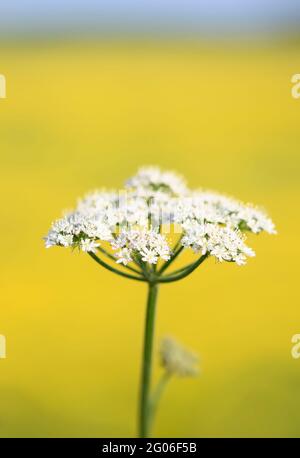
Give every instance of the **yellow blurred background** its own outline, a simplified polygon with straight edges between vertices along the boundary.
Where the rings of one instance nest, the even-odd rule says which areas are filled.
[[[57,248],[45,250],[42,240],[52,221],[87,191],[99,187],[119,187],[140,165],[154,164],[183,173],[192,187],[207,187],[265,206],[277,225],[278,236],[252,236],[249,242],[258,254],[244,267],[209,261],[186,280],[161,287],[157,319],[156,346],[163,335],[171,335],[200,354],[201,375],[195,380],[174,379],[163,397],[153,435],[169,437],[300,436],[300,361],[291,358],[291,337],[300,331],[298,246],[300,141],[299,132],[300,101],[291,97],[291,76],[299,71],[299,43],[259,42],[253,44],[188,40],[116,40],[61,41],[3,44],[0,50],[2,67],[7,79],[7,99],[0,100],[1,195],[1,308],[0,331],[7,338],[7,358],[0,361],[0,436],[85,436],[123,437],[136,435],[136,417],[146,294],[146,287],[115,276],[97,266],[88,256]],[[154,379],[160,377],[159,365],[156,357]]]

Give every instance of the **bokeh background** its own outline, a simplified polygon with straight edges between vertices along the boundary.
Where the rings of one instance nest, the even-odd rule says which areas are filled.
[[[300,71],[299,9],[294,1],[225,1],[200,2],[74,1],[10,1],[0,6],[0,72],[7,78],[7,99],[0,100],[1,203],[1,300],[0,333],[7,337],[7,359],[0,361],[0,437],[135,436],[135,429],[146,293],[145,286],[127,281],[100,269],[88,256],[61,249],[44,250],[42,238],[53,219],[60,216],[62,209],[73,207],[78,196],[97,187],[118,187],[143,164],[155,164],[184,173],[191,186],[215,189],[264,206],[277,224],[278,236],[251,237],[250,243],[258,255],[242,268],[227,264],[217,265],[212,259],[186,280],[161,287],[157,320],[156,347],[161,336],[172,335],[200,354],[201,376],[192,380],[173,380],[163,398],[153,435],[175,437],[300,436],[300,361],[291,358],[291,337],[300,332],[299,281],[299,137],[300,99],[291,98],[291,76]],[[160,373],[156,357],[154,374],[156,381]]]

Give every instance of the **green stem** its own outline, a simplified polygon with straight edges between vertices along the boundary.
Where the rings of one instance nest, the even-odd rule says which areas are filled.
[[[145,324],[144,343],[143,356],[142,369],[141,384],[140,401],[139,424],[139,437],[145,438],[149,436],[150,408],[150,396],[151,374],[152,354],[155,319],[156,301],[157,301],[158,285],[150,283],[148,285],[148,291],[147,306]]]
[[[134,260],[136,264],[140,267],[145,278],[147,278],[149,281],[149,272],[147,268],[147,264],[142,261],[142,260],[137,257],[139,256],[134,256]]]
[[[208,256],[208,252],[207,254],[203,255],[194,263],[188,267],[183,271],[177,275],[171,275],[163,277],[160,277],[158,281],[161,283],[165,283],[172,282],[180,280],[184,278],[194,271],[197,267],[201,265]]]
[[[134,275],[128,274],[124,272],[118,270],[106,263],[96,255],[92,252],[88,252],[89,255],[99,264],[103,267],[112,272],[124,277],[135,280],[140,281],[145,281],[147,280],[143,277],[139,277]]]
[[[182,267],[171,272],[166,275],[166,277],[172,276],[176,274],[176,275],[180,273],[193,266],[194,265],[194,261],[193,263],[191,263]]]
[[[149,422],[150,428],[153,423],[154,418],[157,410],[158,404],[161,398],[163,392],[167,383],[170,379],[171,377],[171,373],[166,371],[162,376],[160,379],[152,396],[150,412],[150,417]]]
[[[169,267],[172,262],[173,264],[173,262],[182,251],[184,248],[184,246],[181,246],[168,261],[165,262],[163,266],[159,269],[158,273],[161,274]]]
[[[100,246],[99,245],[98,249],[100,252],[107,256],[107,257],[115,262],[116,262],[116,257],[108,252]],[[122,267],[126,268],[126,269],[131,271],[140,275],[141,273],[142,272],[128,265],[122,265]]]

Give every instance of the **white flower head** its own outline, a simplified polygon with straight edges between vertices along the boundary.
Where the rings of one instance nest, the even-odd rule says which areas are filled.
[[[161,366],[169,373],[183,377],[190,376],[194,376],[198,374],[199,370],[197,365],[198,361],[198,357],[192,352],[188,350],[175,341],[172,337],[166,337],[161,341],[160,352]]]
[[[164,231],[163,235],[160,230],[163,224],[170,228],[174,223],[182,232],[181,247],[192,249],[194,253],[213,256],[219,261],[235,262],[238,266],[245,264],[247,257],[255,256],[253,250],[246,245],[245,236],[247,232],[259,233],[263,231],[276,234],[274,224],[264,211],[234,199],[214,192],[189,190],[184,179],[173,172],[161,170],[157,167],[143,167],[131,178],[127,181],[125,189],[121,192],[100,190],[92,192],[79,201],[76,209],[55,222],[45,238],[46,247],[56,246],[77,248],[82,251],[95,253],[102,242],[107,242],[113,252],[117,263],[127,264],[133,262],[140,262],[150,265],[154,265],[161,261],[168,261],[173,255],[171,245]]]
[[[126,187],[136,189],[142,191],[149,191],[149,195],[151,195],[153,191],[156,192],[162,193],[162,197],[165,193],[170,194],[175,196],[179,196],[187,194],[188,190],[184,179],[180,176],[174,172],[168,171],[163,171],[159,168],[154,166],[148,167],[143,167],[139,169],[136,175],[132,177],[126,182]]]
[[[185,234],[182,239],[182,244],[187,247],[191,247],[195,253],[201,252],[203,255],[208,253],[213,256],[219,261],[235,262],[239,265],[245,264],[246,256],[254,256],[255,254],[252,249],[246,246],[245,241],[245,235],[241,234],[239,230],[221,226],[210,223],[199,223],[194,220],[184,224]]]
[[[113,244],[113,249],[121,249],[116,254],[119,258],[118,262],[127,263],[134,258],[142,259],[142,261],[152,264],[156,264],[159,258],[167,261],[170,257],[171,250],[164,235],[158,233],[155,229],[137,228],[125,229],[121,229],[121,232],[117,235]],[[126,254],[124,258],[124,249]]]

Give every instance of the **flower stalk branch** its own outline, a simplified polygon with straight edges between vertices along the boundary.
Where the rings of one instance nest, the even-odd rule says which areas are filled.
[[[89,255],[99,264],[106,269],[123,277],[139,281],[145,281],[147,280],[143,277],[140,277],[126,273],[115,268],[105,262],[94,253],[92,252],[88,252]]]

